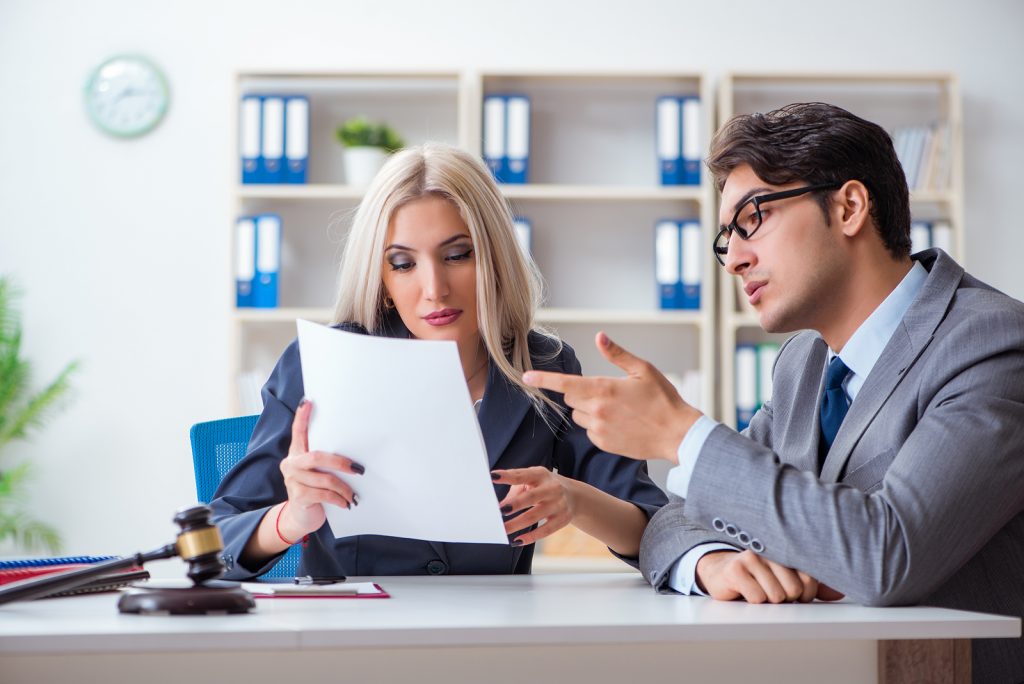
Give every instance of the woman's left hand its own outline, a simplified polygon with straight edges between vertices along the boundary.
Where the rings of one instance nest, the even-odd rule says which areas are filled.
[[[510,535],[525,530],[535,524],[540,523],[537,528],[519,535],[510,541],[513,546],[520,546],[534,543],[552,534],[570,523],[576,513],[576,504],[572,489],[572,481],[539,466],[507,470],[495,470],[491,472],[496,483],[510,485],[510,490],[500,504],[501,513],[506,517],[519,513],[515,518],[505,520],[505,531]]]

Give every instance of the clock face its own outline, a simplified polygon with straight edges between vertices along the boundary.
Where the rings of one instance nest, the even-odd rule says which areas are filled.
[[[155,127],[163,117],[168,107],[169,93],[166,81],[158,68],[146,59],[136,56],[117,56],[106,61],[93,72],[85,89],[86,106],[93,121],[105,132],[121,137],[132,137],[142,135]]]

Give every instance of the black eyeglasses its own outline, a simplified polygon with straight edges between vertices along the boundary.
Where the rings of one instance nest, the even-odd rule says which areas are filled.
[[[751,197],[739,206],[730,224],[721,227],[713,242],[713,248],[716,258],[720,264],[724,266],[724,258],[728,252],[729,242],[733,233],[737,234],[743,241],[749,239],[760,227],[762,223],[761,205],[767,202],[795,197],[811,192],[842,187],[842,183],[833,183],[819,184]]]

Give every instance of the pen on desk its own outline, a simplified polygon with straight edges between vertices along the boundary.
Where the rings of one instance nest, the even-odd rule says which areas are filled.
[[[315,577],[308,575],[304,576],[294,578],[294,583],[298,585],[325,585],[342,582],[346,580],[346,576]]]

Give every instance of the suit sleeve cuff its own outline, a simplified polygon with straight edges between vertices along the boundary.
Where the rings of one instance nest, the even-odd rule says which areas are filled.
[[[710,433],[719,423],[706,416],[701,416],[686,434],[677,451],[679,465],[669,471],[666,486],[670,492],[685,499],[691,477],[701,451]]]
[[[688,551],[670,568],[668,586],[681,594],[707,596],[698,586],[696,579],[696,567],[699,561],[704,555],[716,551],[740,551],[735,547],[724,543],[712,542],[698,545]]]

